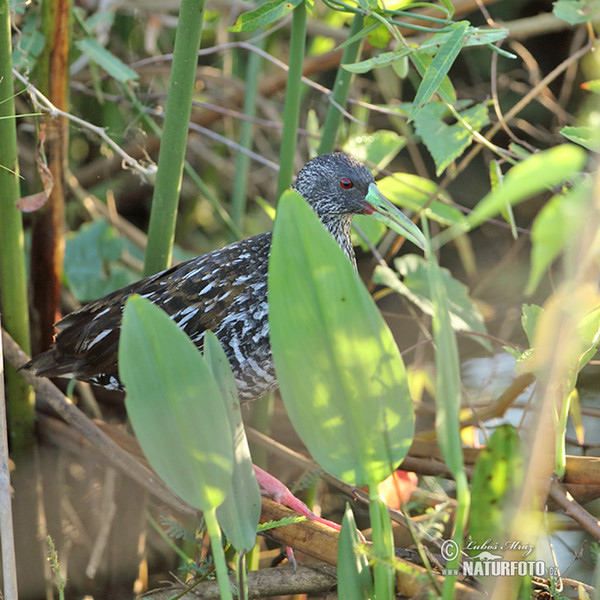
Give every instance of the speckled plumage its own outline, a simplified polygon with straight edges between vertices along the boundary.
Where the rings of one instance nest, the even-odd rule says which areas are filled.
[[[136,292],[164,309],[201,349],[205,330],[211,330],[217,335],[231,363],[240,397],[245,400],[256,398],[277,387],[269,341],[267,279],[271,234],[264,233],[190,260],[123,288],[68,315],[57,324],[58,332],[53,346],[26,365],[38,375],[70,377],[98,384],[111,389],[122,389],[118,374],[117,357],[119,333],[123,309],[127,297]],[[372,175],[361,163],[343,153],[331,153],[309,161],[300,172],[293,187],[304,196],[351,260],[355,260],[350,238],[350,224],[352,216],[359,213],[373,213],[372,207],[365,203],[370,184],[374,182]]]

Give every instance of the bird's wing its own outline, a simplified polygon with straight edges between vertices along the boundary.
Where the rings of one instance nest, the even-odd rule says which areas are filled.
[[[26,367],[31,369],[38,375],[53,376],[67,376],[82,380],[98,382],[109,387],[119,388],[117,360],[122,315],[127,298],[134,293],[145,297],[162,308],[200,347],[204,331],[217,329],[236,297],[257,277],[266,280],[271,234],[262,234],[179,264],[167,270],[134,283],[93,302],[70,314],[57,323],[58,332],[52,347],[32,360]]]

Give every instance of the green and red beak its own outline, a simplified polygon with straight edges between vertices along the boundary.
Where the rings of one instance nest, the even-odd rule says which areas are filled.
[[[370,183],[368,193],[365,199],[366,205],[363,214],[371,215],[423,250],[425,250],[427,242],[423,234],[420,229],[382,194],[374,183]]]

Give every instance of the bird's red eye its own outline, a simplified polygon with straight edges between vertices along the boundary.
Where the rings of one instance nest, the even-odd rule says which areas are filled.
[[[353,183],[351,179],[347,178],[343,178],[340,180],[340,184],[343,189],[349,189],[353,187]]]

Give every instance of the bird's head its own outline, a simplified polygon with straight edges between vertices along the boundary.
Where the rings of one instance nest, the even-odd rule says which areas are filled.
[[[371,172],[358,160],[342,152],[324,154],[309,161],[298,174],[293,188],[302,195],[325,224],[333,220],[348,220],[356,214],[371,215],[396,231],[424,250],[426,242],[422,233],[417,226],[379,192]]]

